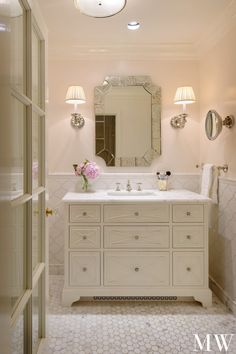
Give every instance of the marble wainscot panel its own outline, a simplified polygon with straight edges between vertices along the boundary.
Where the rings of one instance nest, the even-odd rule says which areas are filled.
[[[219,185],[219,205],[213,205],[213,209],[209,239],[210,261],[210,277],[211,287],[214,291],[236,315],[236,180],[232,180],[224,178],[220,178]]]
[[[49,219],[49,258],[50,274],[59,275],[63,274],[64,268],[64,233],[65,223],[64,206],[62,200],[63,196],[68,192],[81,192],[81,179],[71,174],[52,174],[48,176],[48,184],[49,198],[48,207],[52,208],[55,212],[55,215]],[[136,183],[142,182],[142,189],[157,189],[157,179],[154,173],[103,173],[92,183],[91,188],[95,190],[100,190],[115,189],[117,181],[121,183],[121,188],[125,189],[128,179],[129,179],[133,188],[136,189]],[[199,174],[177,174],[172,176],[169,181],[169,189],[186,189],[195,192],[199,191]]]

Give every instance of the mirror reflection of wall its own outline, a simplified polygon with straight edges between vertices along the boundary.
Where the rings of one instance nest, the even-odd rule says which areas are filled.
[[[149,118],[151,115],[151,95],[141,86],[129,86],[127,87],[113,87],[107,94],[104,99],[104,107],[105,111],[115,115],[116,135],[116,152],[117,156],[125,156],[129,157],[138,156],[142,156],[144,152],[151,148],[151,121]]]
[[[115,134],[116,128],[116,117],[113,115],[106,115],[104,116],[96,115],[95,119],[96,129],[95,128],[96,136],[96,155],[102,158],[106,161],[107,166],[115,166],[116,146],[116,132]]]
[[[107,166],[148,166],[154,157],[160,154],[160,118],[161,113],[160,94],[160,88],[152,84],[151,78],[144,76],[138,77],[110,77],[106,78],[105,85],[99,86],[95,88],[95,109],[96,131],[96,155],[104,159]]]

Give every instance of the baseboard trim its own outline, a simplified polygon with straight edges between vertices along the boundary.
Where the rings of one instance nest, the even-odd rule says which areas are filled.
[[[236,315],[236,301],[234,301],[218,283],[210,276],[209,277],[209,284],[211,289],[219,298],[226,306],[229,310],[233,312],[234,315]]]

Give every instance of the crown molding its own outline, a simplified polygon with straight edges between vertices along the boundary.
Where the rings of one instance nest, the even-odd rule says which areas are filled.
[[[195,51],[195,47],[193,43],[161,43],[159,44],[120,45],[106,45],[102,46],[97,44],[93,45],[84,45],[70,46],[70,44],[57,46],[58,45],[51,45],[49,49],[49,60],[57,61],[66,60],[104,60],[108,59],[121,60],[133,60],[137,61],[146,60],[195,60],[197,59]]]
[[[206,53],[210,50],[219,42],[220,42],[225,35],[236,26],[236,0],[231,0],[224,10],[221,14],[219,18],[217,18],[211,26],[208,32],[203,34],[195,43],[195,49],[196,55],[200,58]]]
[[[64,42],[58,42],[52,41],[49,45],[49,60],[53,61],[76,60],[128,60],[132,61],[157,60],[190,60],[194,61],[199,60],[202,56],[219,42],[236,24],[236,0],[230,0],[228,4],[222,12],[216,19],[212,19],[213,21],[208,30],[200,34],[198,39],[194,42],[181,42],[173,43],[169,42],[163,43],[150,43],[152,44],[140,43],[135,45],[125,44],[107,44],[103,45],[97,43],[85,45],[73,45],[70,41]]]

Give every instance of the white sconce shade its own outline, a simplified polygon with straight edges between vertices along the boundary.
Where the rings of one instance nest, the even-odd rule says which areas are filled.
[[[70,86],[67,91],[65,102],[69,104],[82,104],[86,102],[85,94],[83,88],[80,86]]]
[[[95,17],[109,17],[114,15],[121,11],[125,6],[126,4],[126,0],[74,0],[74,4],[77,9],[82,13],[88,16]]]
[[[86,102],[85,94],[83,88],[80,86],[70,86],[67,91],[65,102],[69,104],[74,104],[75,110],[75,112],[78,104],[82,104]],[[81,128],[84,126],[85,122],[84,117],[79,113],[76,112],[71,114],[71,125],[75,128]]]
[[[194,103],[196,100],[194,92],[192,87],[187,86],[185,87],[181,87],[177,88],[174,100],[175,105],[176,104],[184,104],[182,105]]]
[[[186,110],[186,105],[189,104],[194,103],[196,100],[194,92],[192,87],[188,86],[184,86],[186,87],[181,87],[177,88],[176,93],[174,99],[174,103],[183,105],[183,113],[176,116],[172,117],[170,122],[172,127],[175,128],[184,128],[187,121],[186,118],[189,115],[185,112]]]

